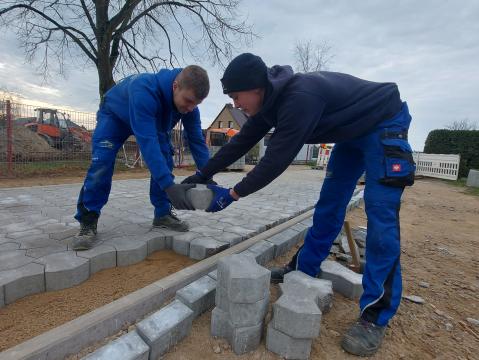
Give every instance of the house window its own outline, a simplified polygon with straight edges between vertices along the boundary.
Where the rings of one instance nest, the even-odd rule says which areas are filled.
[[[223,125],[222,121],[219,121],[218,124],[218,128],[222,128],[223,126]]]
[[[229,121],[228,126],[229,128],[233,128],[233,121]]]

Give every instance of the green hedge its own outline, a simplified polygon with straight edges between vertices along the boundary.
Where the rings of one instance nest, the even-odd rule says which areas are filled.
[[[479,169],[479,130],[453,130],[441,129],[439,130],[434,130],[429,133],[425,143],[424,152],[434,154],[460,154],[461,158],[459,172],[459,177],[467,177],[469,169]]]

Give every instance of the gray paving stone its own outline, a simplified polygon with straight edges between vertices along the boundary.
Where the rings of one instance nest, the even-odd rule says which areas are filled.
[[[275,253],[274,258],[286,254],[298,241],[298,232],[291,229],[287,229],[265,240],[271,243],[275,246]]]
[[[312,339],[304,339],[294,338],[283,333],[275,329],[270,321],[267,328],[266,347],[269,351],[273,352],[286,359],[292,359],[305,360],[309,359],[310,353],[311,351]]]
[[[89,275],[89,260],[84,258],[77,257],[74,251],[69,251],[67,252],[62,252],[48,255],[44,257],[35,260],[35,262],[40,264],[45,265],[45,273],[46,291],[52,291],[72,287],[79,284],[88,279]]]
[[[175,300],[168,305],[137,324],[137,330],[142,339],[150,346],[150,359],[157,359],[168,351],[173,346],[187,336],[191,329],[193,317],[193,311],[185,305],[180,300]]]
[[[275,245],[268,241],[263,240],[248,248],[245,252],[246,254],[251,253],[254,257],[257,263],[261,265],[264,265],[274,259]]]
[[[269,287],[271,272],[267,269],[257,264],[253,258],[240,254],[235,254],[219,260],[217,269],[218,271],[218,286],[226,289],[228,298],[230,301],[238,303],[253,303],[263,299],[269,294]]]
[[[26,256],[26,250],[7,250],[0,252],[0,271],[10,270],[21,267],[25,265],[34,261],[34,259]]]
[[[229,301],[227,290],[219,286],[216,288],[216,297],[215,301],[217,307],[227,313],[231,324],[235,327],[247,327],[256,325],[263,321],[268,309],[269,301],[269,291],[263,299],[250,303],[241,303]]]
[[[28,229],[30,230],[15,232],[10,232],[6,234],[6,237],[11,239],[16,240],[42,234],[43,233],[42,230],[38,229]]]
[[[104,245],[108,245],[112,246],[116,249],[117,257],[117,266],[128,266],[139,262],[144,260],[147,256],[147,243],[143,241],[136,241],[134,238],[122,237],[120,238],[115,238],[104,242]]]
[[[30,257],[35,259],[39,258],[55,253],[64,252],[68,250],[68,245],[66,244],[58,243],[55,245],[37,248],[34,248],[26,250],[26,255]]]
[[[82,358],[84,360],[111,360],[115,359],[130,360],[148,360],[149,358],[150,348],[141,338],[135,330],[126,334],[102,347],[86,357]]]
[[[207,209],[210,205],[213,198],[213,192],[204,185],[197,184],[195,188],[189,189],[186,194],[187,198],[196,210],[203,210]]]
[[[296,338],[314,338],[319,336],[322,314],[314,299],[310,298],[299,298],[298,296],[290,295],[286,293],[281,296],[273,305],[273,318],[272,323],[274,328],[289,336]]]
[[[213,308],[215,305],[216,281],[207,275],[206,275],[177,291],[176,298],[189,307],[194,312],[193,317],[195,318],[204,312]]]
[[[212,279],[217,280],[217,271],[216,269],[214,270],[209,273],[208,272],[208,277],[209,275]]]
[[[203,236],[193,232],[188,232],[174,237],[172,243],[172,250],[176,253],[183,255],[188,256],[190,252],[190,245],[191,241],[197,238],[201,238]]]
[[[194,239],[190,242],[190,250],[189,257],[193,259],[200,260],[204,259],[217,253],[222,251],[229,247],[229,244],[217,241],[213,238],[209,237],[202,237]]]
[[[90,272],[90,276],[99,271],[110,268],[116,267],[117,253],[115,247],[108,245],[101,244],[96,246],[89,250],[85,251],[77,251],[76,253],[78,257],[82,258],[89,259]]]
[[[240,355],[255,350],[259,345],[261,339],[263,324],[262,322],[254,326],[246,327],[234,327],[228,319],[228,315],[219,308],[215,308],[212,312],[211,329],[211,334],[214,336],[225,338],[230,344],[235,354]]]
[[[44,265],[31,263],[9,271],[4,271],[0,272],[0,293],[4,293],[4,298],[3,300],[4,304],[9,304],[20,298],[33,294],[45,291],[45,286]],[[0,298],[0,308],[2,301]]]
[[[58,241],[67,239],[71,238],[77,234],[78,233],[78,229],[74,228],[71,228],[71,229],[60,232],[53,233],[49,234],[50,239],[58,240]]]
[[[240,235],[232,233],[226,232],[228,229],[228,227],[224,227],[226,231],[218,235],[215,235],[212,237],[219,241],[224,243],[228,243],[230,247],[235,245],[243,241],[243,237]]]
[[[141,235],[136,238],[136,240],[143,241],[147,242],[147,254],[149,255],[156,251],[163,250],[167,248],[167,236],[164,234],[160,232],[151,231],[147,233],[142,235]]]
[[[333,289],[332,282],[329,280],[314,278],[300,271],[293,271],[285,275],[284,282],[280,284],[280,288],[283,294],[294,295],[300,298],[310,297],[315,301],[322,313],[326,313],[331,309],[333,301]]]
[[[308,227],[308,228],[313,226],[313,217],[309,217],[311,218],[308,218],[300,222],[302,224]]]
[[[3,242],[5,243],[0,243],[0,253],[6,251],[12,250],[16,250],[20,249],[20,244],[15,242]]]
[[[358,274],[334,261],[326,260],[321,263],[321,269],[320,278],[332,281],[333,286],[333,290],[338,292],[347,297],[352,299],[359,298],[362,294],[363,290],[362,283],[362,275]]]

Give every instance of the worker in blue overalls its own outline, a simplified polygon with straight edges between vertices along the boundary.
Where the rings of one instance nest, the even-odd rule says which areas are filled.
[[[79,196],[75,218],[80,222],[80,231],[73,241],[73,250],[87,250],[95,244],[98,220],[102,207],[106,204],[110,192],[116,155],[119,149],[130,135],[134,135],[142,155],[151,173],[150,188],[150,200],[154,207],[154,215],[153,226],[167,228],[178,231],[188,231],[188,224],[178,218],[172,210],[172,206],[177,209],[194,209],[186,197],[186,191],[195,185],[174,184],[173,167],[173,150],[170,137],[173,127],[182,120],[189,146],[197,167],[202,169],[210,157],[201,129],[200,114],[197,107],[207,95],[209,91],[209,80],[206,71],[199,66],[193,65],[182,69],[162,70],[154,75],[149,73],[134,75],[126,78],[110,89],[105,95],[97,115],[97,124],[92,141],[92,161]]]
[[[286,266],[272,269],[272,282],[281,282],[285,273],[297,269],[315,278],[320,272],[321,262],[327,257],[332,244],[342,227],[347,206],[360,176],[366,171],[365,205],[368,221],[366,248],[366,263],[363,276],[363,294],[360,300],[360,317],[343,337],[342,346],[349,353],[364,356],[373,355],[381,344],[388,322],[396,312],[401,298],[400,245],[399,213],[401,196],[405,186],[413,184],[415,167],[407,135],[411,119],[406,103],[402,102],[396,84],[371,82],[345,74],[332,72],[294,73],[290,66],[274,66],[268,69],[260,57],[250,54],[242,54],[231,61],[221,79],[224,93],[231,97],[235,106],[242,109],[250,117],[241,131],[194,175],[186,179],[185,183],[204,183],[221,169],[226,167],[244,154],[274,127],[264,158],[232,189],[209,185],[216,195],[207,211],[214,212],[226,208],[229,204],[266,186],[286,169],[304,144],[335,143],[327,168],[326,176],[315,210],[312,227],[308,229],[304,244]]]

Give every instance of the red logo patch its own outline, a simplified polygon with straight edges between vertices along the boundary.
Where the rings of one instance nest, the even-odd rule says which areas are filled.
[[[392,171],[395,172],[400,172],[401,170],[401,164],[393,164],[392,167]]]

